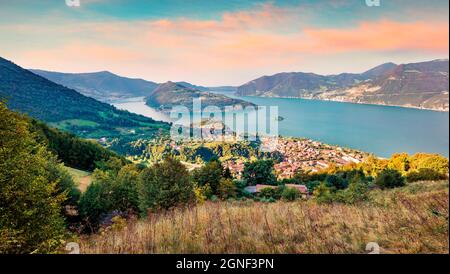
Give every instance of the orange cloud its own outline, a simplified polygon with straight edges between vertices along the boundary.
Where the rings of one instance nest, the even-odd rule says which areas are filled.
[[[358,27],[349,29],[314,29],[310,28],[305,30],[306,36],[310,41],[309,49],[314,52],[318,53],[331,51],[332,52],[341,52],[358,50],[371,51],[405,51],[414,50],[435,51],[444,53],[448,51],[449,43],[448,44],[449,29],[448,22],[412,22],[404,23],[386,20],[376,22],[362,22]]]
[[[357,53],[386,55],[395,52],[412,52],[416,55],[423,54],[441,54],[448,57],[448,41],[449,31],[448,22],[429,21],[401,22],[390,20],[383,20],[375,22],[363,22],[351,27],[322,28],[309,26],[302,17],[300,9],[285,9],[263,4],[259,10],[226,13],[218,20],[169,19],[126,22],[121,21],[107,22],[90,22],[78,24],[71,22],[63,21],[58,25],[40,25],[0,26],[0,38],[5,33],[14,33],[22,37],[29,37],[29,33],[39,33],[39,39],[49,41],[45,46],[16,51],[17,59],[22,64],[29,67],[68,71],[77,71],[110,70],[130,76],[138,76],[158,81],[171,80],[212,79],[216,81],[233,77],[229,75],[242,75],[242,79],[270,71],[302,70],[310,65],[313,69],[320,59],[349,60]],[[340,67],[338,62],[334,67]]]

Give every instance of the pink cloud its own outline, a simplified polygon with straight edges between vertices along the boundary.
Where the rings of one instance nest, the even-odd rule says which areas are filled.
[[[383,20],[375,22],[361,22],[354,26],[343,28],[321,28],[309,26],[302,17],[302,9],[285,9],[263,4],[258,10],[225,13],[219,20],[193,20],[184,18],[173,20],[166,19],[131,22],[90,22],[78,24],[63,22],[59,25],[0,26],[0,34],[13,32],[27,36],[30,32],[43,34],[38,38],[48,40],[48,46],[13,52],[21,63],[29,67],[68,71],[77,71],[110,70],[130,76],[138,76],[158,81],[170,80],[211,79],[217,80],[237,75],[251,75],[265,71],[284,71],[292,68],[302,70],[301,66],[322,58],[341,56],[348,58],[356,53],[373,54],[387,54],[393,52],[413,52],[419,54],[437,54],[448,55],[448,41],[449,31],[448,22],[431,21],[399,22],[392,20]]]

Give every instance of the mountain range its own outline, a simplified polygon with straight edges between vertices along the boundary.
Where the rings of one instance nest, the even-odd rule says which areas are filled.
[[[55,72],[37,69],[30,69],[30,71],[51,81],[75,90],[82,94],[104,102],[110,102],[116,100],[137,97],[146,97],[161,84],[154,82],[136,78],[129,78],[117,75],[108,71],[85,73],[67,73]],[[175,82],[187,88],[205,92],[235,91],[236,87],[207,87],[195,85],[184,81],[182,82]]]
[[[67,73],[53,72],[42,70],[31,69],[30,71],[51,81],[75,90],[86,96],[94,98],[101,101],[109,101],[117,99],[136,97],[144,97],[148,95],[150,91],[154,90],[159,84],[154,82],[141,79],[122,77],[107,71],[88,73]]]
[[[83,95],[76,91],[48,80],[5,59],[0,58],[0,99],[5,101],[10,109],[21,112],[48,123],[52,126],[74,133],[82,137],[93,138],[111,137],[138,138],[150,137],[160,133],[160,129],[168,131],[170,124],[156,121],[150,118],[125,111],[119,110],[112,106]]]
[[[337,75],[320,75],[312,73],[293,72],[289,73],[281,73],[256,79],[238,87],[236,94],[242,96],[289,97],[338,101],[373,104],[391,105],[449,111],[449,74],[449,60],[433,60],[435,61],[397,65],[393,63],[386,63],[360,74],[345,73]]]
[[[234,93],[239,96],[289,97],[311,99],[339,101],[355,103],[390,105],[448,111],[449,107],[448,82],[449,61],[445,59],[418,63],[402,64],[398,65],[391,62],[380,65],[362,73],[345,73],[334,75],[321,75],[313,73],[297,72],[284,72],[269,76],[264,76],[237,87],[230,86],[216,87],[208,87],[195,85],[187,82],[175,82],[179,86],[167,85],[141,79],[136,79],[119,76],[107,71],[90,73],[63,73],[38,70],[31,70],[35,73],[54,82],[76,90],[85,95],[106,102],[117,99],[136,97],[146,97],[148,104],[154,106],[168,105],[181,100],[177,98],[172,98],[170,103],[169,96],[161,96],[161,90],[167,90],[169,86],[177,90],[179,96],[181,90],[202,92],[204,97],[209,93],[230,94]],[[227,97],[217,97],[210,95],[211,102],[228,101]],[[192,93],[184,93],[183,99],[188,98]],[[154,91],[162,86],[155,94]]]

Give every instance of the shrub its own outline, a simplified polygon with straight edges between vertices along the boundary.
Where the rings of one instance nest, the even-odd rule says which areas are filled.
[[[197,202],[201,204],[205,202],[207,199],[211,198],[212,194],[209,184],[205,184],[207,185],[201,186],[195,185],[193,189],[195,196]]]
[[[127,165],[120,169],[117,174],[115,169],[109,171],[95,170],[92,176],[93,180],[81,197],[79,204],[79,211],[80,215],[92,231],[96,231],[102,219],[110,213],[114,211],[121,213],[133,213],[138,211],[139,207],[139,197],[137,185],[139,176],[139,171],[135,165]]]
[[[218,194],[221,198],[225,200],[225,199],[232,198],[236,197],[236,187],[234,183],[231,179],[228,179],[222,178],[220,181],[219,185]]]
[[[375,184],[383,189],[386,188],[392,188],[401,187],[405,185],[405,179],[399,171],[391,169],[386,169],[381,172],[378,175],[375,180]]]
[[[354,180],[354,181],[350,182],[349,186],[347,189],[343,190],[337,192],[335,196],[335,201],[347,204],[354,204],[358,202],[366,201],[368,198],[368,187],[367,182]]]
[[[318,186],[316,187],[313,193],[313,194],[315,198],[318,203],[329,203],[333,201],[333,194],[331,188],[326,185],[327,184],[323,182]]]
[[[258,195],[259,197],[269,199],[267,198],[272,198],[276,199],[278,197],[279,193],[278,193],[276,188],[266,187],[264,188],[262,188]]]
[[[301,196],[301,195],[300,191],[295,188],[287,187],[286,187],[281,194],[281,198],[286,201],[294,201],[300,198]]]
[[[148,210],[168,209],[176,206],[190,203],[195,200],[195,195],[193,190],[194,186],[191,180],[188,172],[182,163],[168,156],[162,163],[158,163],[151,167],[144,170],[141,174],[139,180],[140,211],[146,216]]]
[[[445,180],[448,177],[445,175],[443,175],[436,171],[432,169],[428,168],[422,168],[416,171],[412,171],[407,174],[406,178],[408,182],[427,181]]]
[[[86,190],[82,195],[79,202],[79,213],[82,218],[86,223],[92,232],[96,231],[99,225],[102,218],[108,213],[113,210],[112,191],[112,186],[111,179],[107,173],[103,171],[97,170],[93,174],[93,179],[92,183],[88,186]]]
[[[313,193],[316,187],[318,187],[321,183],[321,181],[308,181],[310,182],[306,182],[306,184],[305,184],[307,188],[310,193]]]

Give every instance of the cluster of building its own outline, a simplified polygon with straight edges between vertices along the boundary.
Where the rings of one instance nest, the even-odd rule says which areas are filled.
[[[331,165],[341,166],[352,163],[360,163],[367,155],[365,153],[353,150],[325,144],[307,139],[283,138],[277,138],[276,151],[282,155],[282,161],[275,164],[274,168],[278,179],[292,178],[299,170],[316,172],[327,168]],[[230,169],[231,173],[238,178],[244,169],[244,162],[240,161],[237,162],[231,161],[225,164]],[[263,139],[262,142],[262,146],[273,146],[273,140]]]
[[[307,139],[290,139],[280,138],[278,140],[277,151],[283,155],[283,161],[275,165],[275,170],[279,179],[288,178],[292,178],[298,170],[317,172],[322,169],[326,169],[332,164],[338,166],[340,166],[352,163],[360,163],[367,155],[364,153],[357,151],[329,145]]]

